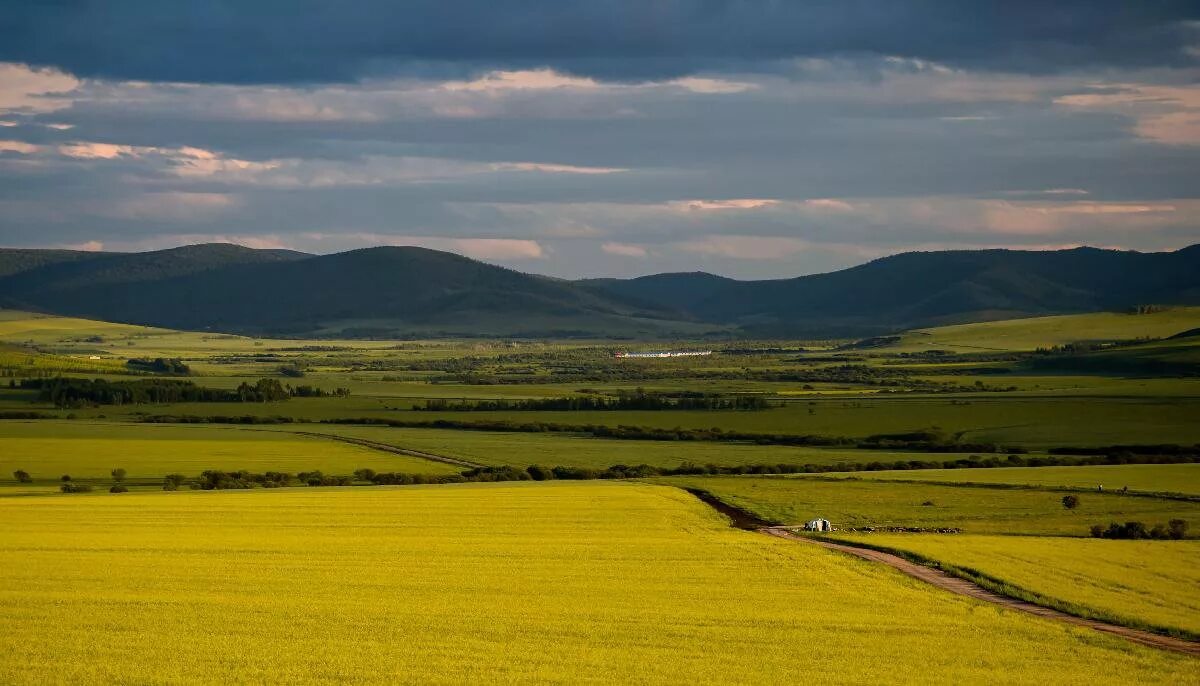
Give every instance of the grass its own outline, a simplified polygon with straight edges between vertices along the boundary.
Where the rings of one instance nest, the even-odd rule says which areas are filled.
[[[1107,312],[1030,318],[967,324],[917,330],[903,334],[898,344],[885,348],[889,352],[947,349],[957,352],[1025,351],[1073,342],[1127,340],[1142,338],[1165,338],[1200,326],[1200,307],[1174,307],[1151,314],[1132,314]]]
[[[449,465],[374,450],[335,441],[288,434],[223,427],[154,425],[40,421],[30,422],[0,422],[0,484],[15,485],[11,472],[21,468],[43,483],[56,482],[63,473],[84,480],[108,480],[112,469],[119,467],[127,469],[129,481],[159,481],[166,474],[179,472],[192,477],[207,469],[296,472],[318,470],[334,474],[349,474],[361,466],[381,471],[401,471],[432,474],[459,471]]]
[[[1059,606],[1081,615],[1114,620],[1122,624],[1200,636],[1200,596],[1195,592],[1200,585],[1200,541],[1120,541],[1026,537],[871,534],[837,536],[850,541],[857,541],[911,553],[956,567],[970,569],[1038,596],[1059,601]]]
[[[767,477],[671,477],[657,482],[705,489],[725,501],[751,511],[768,520],[785,524],[799,524],[819,516],[829,520],[838,528],[886,527],[959,528],[970,534],[1022,534],[1087,537],[1091,525],[1138,520],[1150,525],[1178,518],[1200,525],[1200,503],[1106,494],[1083,494],[1077,511],[1064,510],[1059,492],[969,487],[936,484]]]
[[[437,429],[417,429],[338,425],[283,425],[270,427],[284,432],[300,430],[365,439],[395,446],[448,456],[487,465],[510,465],[525,467],[533,464],[604,468],[618,464],[676,467],[685,462],[726,466],[757,464],[848,464],[882,460],[919,459],[923,457],[940,460],[959,457],[950,453],[929,456],[908,452],[877,451],[695,442],[634,441],[595,438],[569,434],[490,432]]]
[[[714,513],[682,491],[638,484],[562,483],[128,495],[117,497],[28,498],[0,500],[0,626],[0,682],[402,682],[781,683],[818,679],[824,683],[932,682],[951,683],[1182,683],[1195,681],[1195,661],[940,592],[885,568],[818,549],[731,529]]]
[[[412,402],[353,396],[347,399],[295,399],[280,403],[196,403],[161,406],[148,405],[75,411],[80,417],[114,417],[135,418],[137,413],[161,414],[290,416],[311,421],[349,417],[391,418],[412,421],[434,420],[535,422],[693,428],[705,429],[713,427],[750,432],[862,437],[872,434],[912,431],[937,426],[968,441],[985,441],[1034,448],[1123,444],[1200,443],[1200,398],[999,398],[995,399],[909,398],[841,400],[815,400],[762,411],[615,411],[569,412],[516,411],[496,412],[438,412],[395,410]]]
[[[1200,464],[1168,464],[1164,465],[1122,465],[1047,467],[1008,467],[988,469],[968,469],[904,471],[856,472],[844,474],[826,474],[822,476],[884,481],[890,480],[958,483],[1000,484],[1094,489],[1099,485],[1111,491],[1127,487],[1132,491],[1152,493],[1175,493],[1200,496]]]

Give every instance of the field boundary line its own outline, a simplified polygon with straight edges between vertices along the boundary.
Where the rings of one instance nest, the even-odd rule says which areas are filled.
[[[733,526],[791,541],[812,545],[890,567],[908,576],[953,593],[1043,618],[1115,635],[1146,646],[1200,657],[1200,642],[1193,641],[1079,616],[1000,593],[984,587],[972,580],[951,574],[943,569],[918,563],[884,550],[800,535],[782,526],[768,522],[748,511],[724,502],[711,493],[697,489],[683,489],[731,519]]]
[[[285,433],[338,441],[384,452],[420,458],[431,461],[467,468],[483,468],[485,465],[447,456],[395,446],[389,444],[353,437],[304,431],[289,431]]]

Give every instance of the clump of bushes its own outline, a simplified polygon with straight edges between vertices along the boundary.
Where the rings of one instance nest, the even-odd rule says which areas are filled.
[[[1079,506],[1080,500],[1078,496],[1074,495],[1065,495],[1061,500],[1063,507],[1068,510],[1074,510]]]
[[[1158,524],[1148,529],[1144,523],[1139,521],[1132,521],[1122,524],[1115,522],[1111,523],[1107,528],[1101,525],[1092,526],[1090,532],[1092,537],[1110,539],[1126,539],[1135,540],[1142,539],[1165,540],[1178,540],[1185,537],[1189,527],[1188,521],[1180,519],[1172,519],[1166,525]]]
[[[122,484],[116,484],[111,486],[109,490],[110,493],[124,493],[129,491],[128,487]]]
[[[92,492],[93,488],[91,485],[74,483],[69,481],[67,482],[63,482],[60,487],[61,492],[66,493],[85,493]]]
[[[32,477],[29,473],[22,469],[18,469],[13,472],[13,476],[19,483],[23,483],[27,484],[32,482]]]

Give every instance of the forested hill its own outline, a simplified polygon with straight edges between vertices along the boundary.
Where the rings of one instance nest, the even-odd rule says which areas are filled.
[[[1085,248],[1057,251],[1022,251],[1000,250],[921,252],[899,254],[841,271],[782,280],[738,281],[703,273],[663,274],[628,280],[588,280],[584,286],[669,308],[700,320],[733,324],[760,335],[856,335],[943,324],[1053,314],[1127,309],[1141,304],[1200,304],[1200,244],[1174,252],[1146,253]]]
[[[1124,309],[1143,304],[1200,304],[1200,246],[1164,253],[1142,253],[1085,248],[1044,252],[996,250],[905,253],[832,273],[777,280],[739,281],[704,273],[664,274],[631,279],[592,279],[572,282],[513,271],[454,254],[414,247],[380,247],[322,256],[212,244],[143,253],[90,253],[55,250],[0,250],[0,307],[185,329],[302,335],[392,336],[444,333],[471,335],[685,336],[732,331],[759,336],[856,336],[938,324],[1036,315]]]

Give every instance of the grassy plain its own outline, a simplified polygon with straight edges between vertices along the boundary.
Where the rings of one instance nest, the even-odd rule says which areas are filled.
[[[280,403],[189,403],[96,408],[70,411],[79,417],[136,419],[140,414],[159,414],[287,416],[310,421],[348,417],[386,418],[413,421],[435,420],[536,422],[697,429],[719,428],[747,432],[857,437],[938,427],[969,441],[989,441],[1038,449],[1061,446],[1101,446],[1119,444],[1200,443],[1200,398],[1031,398],[1007,397],[1002,399],[902,398],[810,401],[762,411],[599,411],[583,412],[513,411],[439,412],[396,410],[398,403],[379,398],[353,396],[347,399],[299,398]],[[18,401],[22,407],[29,407],[28,401]]]
[[[416,429],[319,424],[264,427],[286,432],[299,430],[365,439],[390,445],[448,456],[487,465],[509,465],[524,467],[534,464],[603,468],[619,464],[676,467],[686,461],[701,465],[710,463],[725,466],[760,464],[809,464],[830,465],[927,457],[934,459],[953,459],[960,455],[951,454],[925,455],[909,452],[797,447],[708,442],[689,442],[600,439],[571,434],[464,431],[441,429]]]
[[[915,330],[902,335],[897,343],[884,349],[891,351],[917,351],[941,348],[960,352],[1021,351],[1085,341],[1108,341],[1144,338],[1165,338],[1200,326],[1200,307],[1174,307],[1163,311],[1147,314],[1134,314],[1109,312],[1029,318],[967,324]]]
[[[785,524],[799,524],[817,517],[827,518],[838,528],[884,527],[959,528],[970,534],[1021,534],[1086,537],[1092,525],[1140,520],[1150,525],[1178,518],[1200,524],[1200,503],[1110,494],[1081,494],[1079,508],[1070,512],[1061,505],[1062,493],[1049,491],[968,487],[951,485],[797,477],[738,477],[670,477],[658,482],[705,489],[725,501],[757,513],[766,519]]]
[[[330,440],[283,433],[231,427],[162,425],[131,425],[70,421],[58,422],[42,421],[26,422],[0,421],[0,484],[13,485],[12,471],[21,469],[31,474],[36,481],[57,483],[63,473],[82,480],[109,480],[111,469],[126,468],[130,482],[152,480],[159,483],[165,474],[176,473],[194,476],[207,469],[294,472],[318,470],[333,474],[349,474],[362,466],[381,471],[400,471],[430,474],[450,473],[458,470],[449,465]]]
[[[105,498],[25,498],[0,500],[0,627],[0,682],[405,682],[778,683],[808,681],[827,683],[1197,683],[1194,660],[947,594],[864,561],[731,528],[697,500],[678,490],[624,483],[544,483],[417,487],[152,494]]]
[[[840,477],[878,481],[896,480],[903,481],[926,481],[952,483],[1001,484],[1094,489],[1101,486],[1111,491],[1127,487],[1132,491],[1155,493],[1176,493],[1200,497],[1200,464],[1072,466],[1066,467],[1031,467],[902,471],[855,472],[842,474],[833,473],[822,475],[826,477]]]
[[[1026,537],[873,533],[861,535],[838,535],[844,539],[915,553],[923,557],[958,567],[975,570],[1024,590],[1070,604],[1075,613],[1113,619],[1127,625],[1139,625],[1200,634],[1200,550],[1200,541],[1139,541]]]

